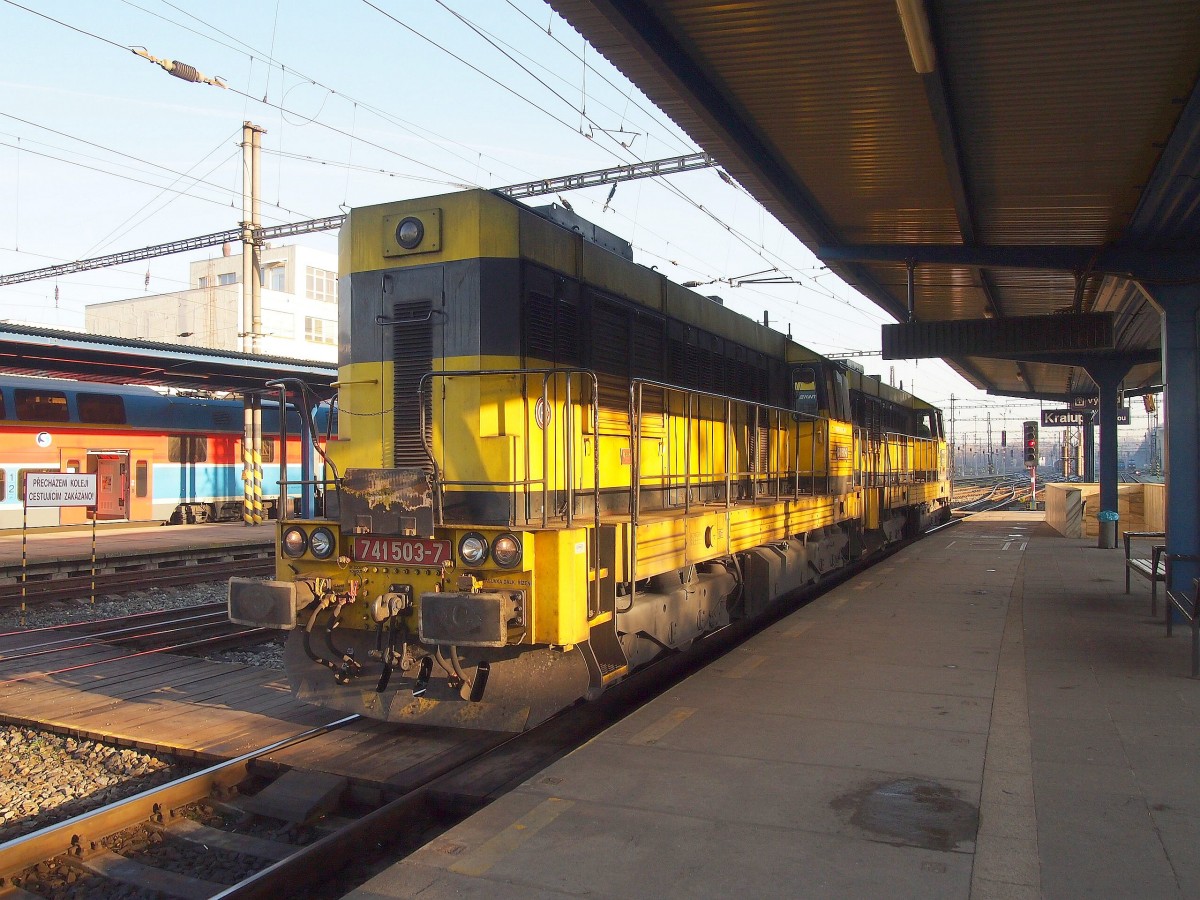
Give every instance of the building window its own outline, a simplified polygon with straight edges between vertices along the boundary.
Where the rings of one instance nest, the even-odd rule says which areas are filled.
[[[306,296],[310,299],[332,303],[337,301],[337,274],[329,271],[312,267],[306,267]]]
[[[236,273],[222,273],[218,275],[218,285],[226,285],[235,284],[237,281],[237,277]]]
[[[185,463],[201,463],[207,461],[207,439],[203,436],[176,435],[169,437],[168,446],[168,458],[170,462]]]
[[[269,289],[282,292],[286,290],[286,267],[281,265],[269,268],[268,273],[268,283],[267,285]]]
[[[70,421],[66,396],[63,392],[25,389],[15,389],[15,396],[17,419],[24,420],[60,422]]]
[[[210,280],[209,276],[201,276],[198,281],[198,286],[201,288],[208,288]]]
[[[295,338],[295,316],[291,312],[279,310],[263,309],[262,314],[262,325],[263,331],[266,336],[291,340]]]
[[[335,321],[305,316],[305,340],[312,343],[331,345],[336,343],[337,324]]]
[[[123,397],[117,395],[85,393],[78,393],[77,402],[80,421],[85,423],[102,424],[126,424],[126,417]]]

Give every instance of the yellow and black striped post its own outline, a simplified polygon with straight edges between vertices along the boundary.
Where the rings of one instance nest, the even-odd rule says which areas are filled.
[[[23,513],[21,559],[21,600],[19,620],[20,627],[26,627],[26,602],[27,580],[27,502],[23,496],[22,501]]]
[[[97,510],[92,507],[91,512],[92,525],[91,534],[91,569],[90,592],[90,602],[94,607],[96,600],[96,539],[97,535],[96,530]]]
[[[253,398],[252,411],[253,437],[252,445],[253,477],[252,485],[253,499],[253,525],[262,525],[264,520],[263,509],[262,480],[262,399],[260,394],[255,394]]]
[[[253,491],[252,487],[253,473],[253,433],[252,396],[248,393],[243,396],[244,410],[242,452],[242,476],[244,492],[243,497],[243,516],[244,524],[248,526],[254,524],[253,517]]]

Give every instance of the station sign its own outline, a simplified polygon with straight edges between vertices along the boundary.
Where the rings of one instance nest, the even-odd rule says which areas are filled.
[[[40,472],[26,474],[25,483],[25,506],[30,507],[94,507],[97,503],[97,474]]]
[[[1089,409],[1073,410],[1041,410],[1041,425],[1047,427],[1078,427],[1097,424],[1098,415],[1095,410]],[[1117,410],[1117,425],[1130,425],[1130,410],[1126,407]]]
[[[1070,408],[1073,410],[1099,410],[1099,395],[1073,395],[1070,399]]]
[[[1089,410],[1067,410],[1041,410],[1041,426],[1046,427],[1079,427],[1092,424],[1095,416],[1094,412]]]

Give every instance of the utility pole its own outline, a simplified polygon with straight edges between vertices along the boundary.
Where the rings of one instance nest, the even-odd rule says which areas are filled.
[[[248,121],[243,123],[243,187],[241,231],[242,245],[242,351],[248,353],[258,353],[258,336],[261,329],[261,292],[259,278],[261,268],[256,230],[260,228],[260,168],[261,134],[266,130]],[[247,393],[244,397],[243,464],[244,497],[243,518],[246,525],[261,525],[263,521],[262,482],[262,443],[261,400],[258,395]]]
[[[995,475],[994,456],[992,430],[991,411],[987,412],[987,446],[988,468],[988,475]]]
[[[954,482],[957,470],[957,463],[956,458],[957,450],[955,442],[955,405],[956,397],[952,392],[950,400],[950,427],[949,431],[950,445],[950,502],[953,503],[954,493]]]

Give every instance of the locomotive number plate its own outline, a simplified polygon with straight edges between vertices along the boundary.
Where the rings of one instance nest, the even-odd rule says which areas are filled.
[[[355,561],[364,562],[425,566],[435,566],[451,560],[451,545],[449,541],[407,537],[388,537],[361,535],[354,537],[353,552]]]

